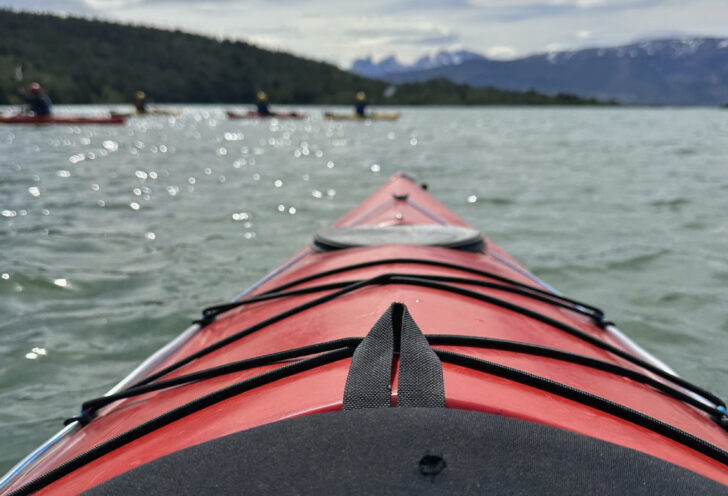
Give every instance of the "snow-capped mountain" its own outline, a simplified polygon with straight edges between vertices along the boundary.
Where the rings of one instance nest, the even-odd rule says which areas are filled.
[[[449,52],[444,50],[433,54],[421,57],[411,64],[403,64],[398,61],[395,56],[390,56],[375,63],[371,57],[364,58],[355,60],[350,68],[351,72],[367,77],[378,78],[384,78],[390,74],[406,72],[427,70],[447,66],[460,64],[471,60],[484,59],[483,55],[465,50],[461,50]]]
[[[427,69],[387,72],[376,77],[394,82],[424,81],[435,78],[444,78],[478,87],[493,87],[512,90],[534,90],[547,93],[569,93],[602,99],[615,99],[626,104],[693,105],[722,105],[728,103],[728,38],[693,37],[645,40],[622,46],[542,53],[514,60],[500,61],[480,57],[456,64],[442,65]]]

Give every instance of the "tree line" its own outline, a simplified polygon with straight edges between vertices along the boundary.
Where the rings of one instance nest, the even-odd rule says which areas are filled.
[[[603,102],[570,95],[547,95],[536,92],[504,91],[492,88],[475,88],[440,79],[421,83],[404,84],[393,87],[388,83],[355,75],[329,64],[257,47],[241,41],[222,40],[181,32],[81,18],[22,12],[3,9],[0,14],[0,105],[21,103],[20,90],[32,81],[39,81],[55,103],[119,103],[131,101],[136,90],[144,90],[155,102],[198,103],[235,103],[254,102],[257,90],[266,90],[271,102],[286,104],[350,104],[357,90],[366,92],[371,102],[377,104],[506,105],[595,105]]]

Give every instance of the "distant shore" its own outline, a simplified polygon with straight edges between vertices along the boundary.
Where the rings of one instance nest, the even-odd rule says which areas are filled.
[[[396,85],[355,75],[327,63],[310,60],[285,53],[266,50],[244,42],[213,39],[183,32],[120,24],[69,16],[65,17],[0,9],[0,30],[3,34],[3,49],[0,55],[0,104],[18,104],[22,102],[22,90],[33,81],[39,81],[55,104],[114,104],[130,102],[135,92],[142,89],[157,103],[187,102],[191,103],[241,104],[254,101],[257,90],[266,91],[272,103],[301,105],[306,104],[353,104],[355,92],[364,91],[373,105],[617,105],[617,101],[605,101],[563,93],[552,95],[531,91],[509,91],[492,88],[476,88],[442,79]]]

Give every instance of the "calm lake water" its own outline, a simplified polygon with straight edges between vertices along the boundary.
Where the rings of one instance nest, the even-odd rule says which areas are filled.
[[[725,397],[728,391],[728,111],[705,109],[493,108],[404,108],[402,120],[394,123],[333,123],[322,120],[320,108],[306,108],[311,117],[305,121],[255,122],[225,120],[222,107],[184,106],[181,116],[138,118],[123,126],[0,126],[0,473],[59,429],[63,419],[76,414],[82,401],[104,393],[136,365],[183,330],[208,305],[228,301],[306,243],[317,228],[329,224],[368,195],[398,169],[428,183],[433,194],[544,279],[570,296],[601,306],[620,328],[687,378]],[[100,112],[94,107],[58,107],[58,112]]]

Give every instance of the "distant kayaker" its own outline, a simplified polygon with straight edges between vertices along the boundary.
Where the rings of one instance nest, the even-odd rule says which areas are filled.
[[[366,113],[367,99],[366,95],[363,91],[359,91],[356,95],[356,99],[355,110],[357,117],[366,117]]]
[[[50,115],[52,111],[52,103],[50,99],[43,91],[41,86],[38,82],[34,82],[30,85],[28,94],[24,95],[26,107],[26,112],[31,113],[35,116],[38,117]]]
[[[147,104],[147,100],[145,92],[141,91],[137,91],[135,95],[135,99],[134,104],[135,109],[138,114],[144,114],[148,112]]]
[[[271,115],[268,105],[268,99],[267,94],[263,91],[258,91],[256,97],[256,101],[257,113],[261,115]]]

